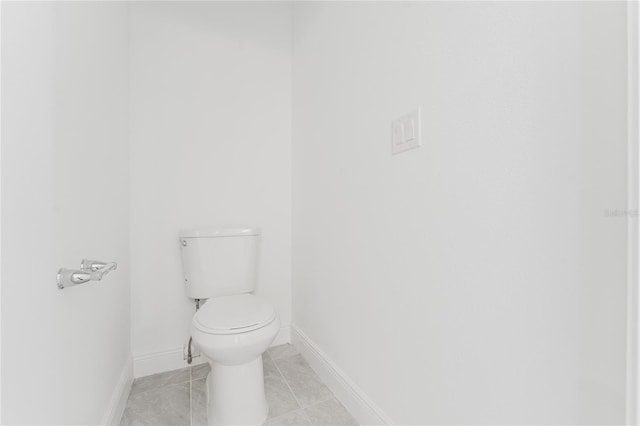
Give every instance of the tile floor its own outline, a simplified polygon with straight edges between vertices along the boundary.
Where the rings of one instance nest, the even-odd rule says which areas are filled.
[[[343,426],[357,425],[355,420],[322,382],[292,345],[286,344],[270,348],[263,356],[266,395],[270,408],[269,415],[265,426],[305,425],[318,426]],[[160,425],[207,426],[206,412],[205,379],[209,371],[209,364],[202,364],[196,366],[140,378],[134,381],[121,423],[124,426]]]

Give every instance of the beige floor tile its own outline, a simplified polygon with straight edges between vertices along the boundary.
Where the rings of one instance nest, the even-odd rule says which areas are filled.
[[[332,394],[292,345],[281,345],[269,349],[270,353],[263,356],[263,362],[266,397],[269,405],[269,415],[266,426],[298,425],[303,426],[323,426],[356,425],[355,421]],[[207,426],[206,399],[206,377],[210,370],[209,363],[135,379],[120,425],[127,426],[166,425]]]
[[[272,360],[276,360],[280,358],[284,358],[290,356],[298,354],[297,350],[292,344],[287,343],[269,348],[267,351]]]
[[[208,426],[207,417],[206,385],[206,379],[199,379],[193,381],[191,384],[191,412],[192,426]]]
[[[303,410],[297,410],[267,421],[264,426],[311,426],[311,424],[307,418]]]
[[[196,380],[206,378],[206,377],[210,371],[210,365],[207,361],[207,363],[201,364],[191,367],[191,380]]]
[[[357,426],[358,423],[355,420],[344,407],[343,405],[334,398],[327,401],[322,402],[304,409],[313,426]]]
[[[300,407],[285,380],[272,362],[264,362],[265,393],[269,407],[269,413],[268,418],[273,418],[278,417],[286,413],[299,409]]]
[[[155,389],[150,389],[146,391],[131,395],[128,401],[121,423],[122,426],[144,425],[163,426],[190,425],[190,405],[189,401],[190,389],[190,383],[188,382],[182,384],[161,386]]]
[[[275,362],[294,394],[298,402],[303,408],[334,397],[331,392],[323,383],[300,354],[289,357],[276,359]]]
[[[190,375],[190,367],[186,368],[160,373],[135,379],[131,389],[131,394],[135,394],[163,386],[179,384],[189,382],[191,378]]]

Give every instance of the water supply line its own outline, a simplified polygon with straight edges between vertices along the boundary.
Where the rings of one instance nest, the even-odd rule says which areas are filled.
[[[190,336],[188,344],[188,349],[187,360],[188,364],[191,364],[193,359],[192,354],[191,348],[192,342],[192,336]],[[200,299],[195,299],[196,309],[196,313],[199,309],[200,305]]]

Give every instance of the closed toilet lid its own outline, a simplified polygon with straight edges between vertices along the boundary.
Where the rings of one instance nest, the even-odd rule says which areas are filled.
[[[208,299],[206,303],[198,310],[194,317],[194,325],[201,330],[206,332],[226,334],[228,333],[248,331],[249,328],[253,329],[260,325],[269,323],[276,315],[275,311],[272,305],[265,301],[257,297],[250,294],[243,294],[239,295],[225,296]]]

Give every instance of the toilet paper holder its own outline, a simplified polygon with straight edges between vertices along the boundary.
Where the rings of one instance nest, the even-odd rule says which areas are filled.
[[[87,259],[83,259],[79,270],[60,268],[57,274],[57,285],[59,289],[62,289],[91,281],[97,281],[101,280],[103,276],[107,274],[111,271],[117,269],[117,262],[106,262]]]

